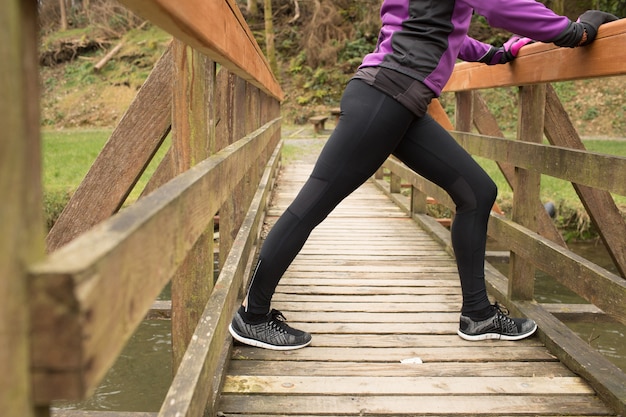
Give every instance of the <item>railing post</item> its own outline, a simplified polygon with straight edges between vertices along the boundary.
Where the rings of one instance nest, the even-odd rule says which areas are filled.
[[[393,193],[401,193],[401,177],[392,172],[390,174],[390,192]]]
[[[455,93],[456,101],[455,126],[456,131],[466,132],[470,132],[472,127],[473,115],[473,91],[463,91]]]
[[[184,172],[213,153],[215,144],[214,115],[215,73],[215,63],[182,42],[175,39],[173,46],[173,66],[172,145],[174,164],[178,173]],[[213,222],[211,221],[204,232],[196,242],[172,280],[172,335],[173,369],[177,369],[213,288]]]
[[[44,227],[42,207],[40,133],[37,43],[37,1],[1,0],[0,5],[0,36],[2,43],[0,50],[0,120],[3,130],[0,148],[0,192],[4,201],[0,204],[0,326],[0,370],[0,415],[32,417],[35,412],[32,402],[30,315],[27,273],[26,269],[29,264],[44,256]],[[45,404],[36,411],[40,416],[47,416],[50,410]]]
[[[242,138],[246,133],[246,95],[247,89],[245,81],[233,73],[229,73],[222,67],[219,75],[218,90],[221,95],[217,129],[216,140],[220,149]],[[241,187],[249,181],[245,178],[233,189],[231,195],[220,209],[219,238],[219,264],[223,265],[233,244],[239,223],[245,214],[242,210],[244,205],[242,199],[246,191]]]
[[[520,87],[519,118],[517,140],[535,143],[541,143],[543,138],[546,92],[545,84]],[[515,167],[515,183],[514,190],[512,220],[533,231],[537,230],[538,215],[536,202],[540,197],[540,183],[541,175],[537,172]],[[519,256],[513,251],[510,257],[510,274],[508,284],[509,298],[517,300],[532,300],[534,293],[535,268],[530,261]]]
[[[410,205],[411,215],[418,214],[423,214],[427,212],[427,195],[417,188],[413,186],[411,188]]]

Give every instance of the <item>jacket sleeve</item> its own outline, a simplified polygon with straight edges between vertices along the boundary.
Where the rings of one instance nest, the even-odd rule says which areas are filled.
[[[560,46],[576,46],[583,37],[584,27],[579,23],[572,22],[569,18],[557,14],[538,1],[532,0],[462,0],[468,5],[474,9],[477,13],[485,17],[491,26],[507,30],[513,33],[539,41],[556,44]]]
[[[468,36],[466,36],[461,45],[458,56],[460,60],[471,62],[479,62],[491,51],[492,47],[491,45],[482,42]]]

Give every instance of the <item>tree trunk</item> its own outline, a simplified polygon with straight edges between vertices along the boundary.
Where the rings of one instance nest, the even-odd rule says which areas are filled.
[[[249,15],[253,16],[257,14],[258,12],[257,0],[248,0],[247,3],[247,10],[249,14]]]
[[[274,33],[272,17],[272,9],[271,0],[265,0],[264,5],[265,32],[266,40],[266,53],[272,70],[275,75],[278,73],[277,68],[276,56],[274,42]]]
[[[61,30],[64,31],[68,29],[68,24],[67,17],[65,0],[59,0],[60,11],[61,17],[61,23],[60,21]]]

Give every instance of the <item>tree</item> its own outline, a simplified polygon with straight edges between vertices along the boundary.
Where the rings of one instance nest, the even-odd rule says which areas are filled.
[[[273,25],[273,17],[271,0],[265,0],[264,5],[265,32],[266,42],[266,53],[272,70],[274,74],[278,74],[278,71],[276,57],[276,53],[274,43],[274,37],[275,37]]]
[[[61,30],[64,31],[68,29],[68,25],[66,7],[65,0],[59,0],[60,11],[61,17],[61,23],[60,21]]]
[[[247,3],[247,10],[249,15],[254,16],[258,13],[258,11],[257,0],[248,0]]]

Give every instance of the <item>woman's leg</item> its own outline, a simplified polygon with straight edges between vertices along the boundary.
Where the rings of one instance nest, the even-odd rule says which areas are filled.
[[[262,248],[247,297],[246,312],[258,315],[269,312],[271,299],[281,277],[302,247],[313,229],[347,196],[357,188],[375,172],[396,147],[415,118],[413,114],[395,100],[359,80],[352,80],[346,89],[341,104],[342,114],[339,122],[321,153],[311,175],[296,198],[270,231]]]
[[[429,116],[425,116],[414,123],[393,153],[413,170],[446,190],[456,204],[456,213],[451,232],[451,236],[461,282],[463,298],[462,313],[474,319],[483,319],[494,314],[487,296],[484,278],[484,260],[486,240],[487,224],[491,208],[495,200],[497,191],[495,184],[479,165],[474,160],[442,127]]]

